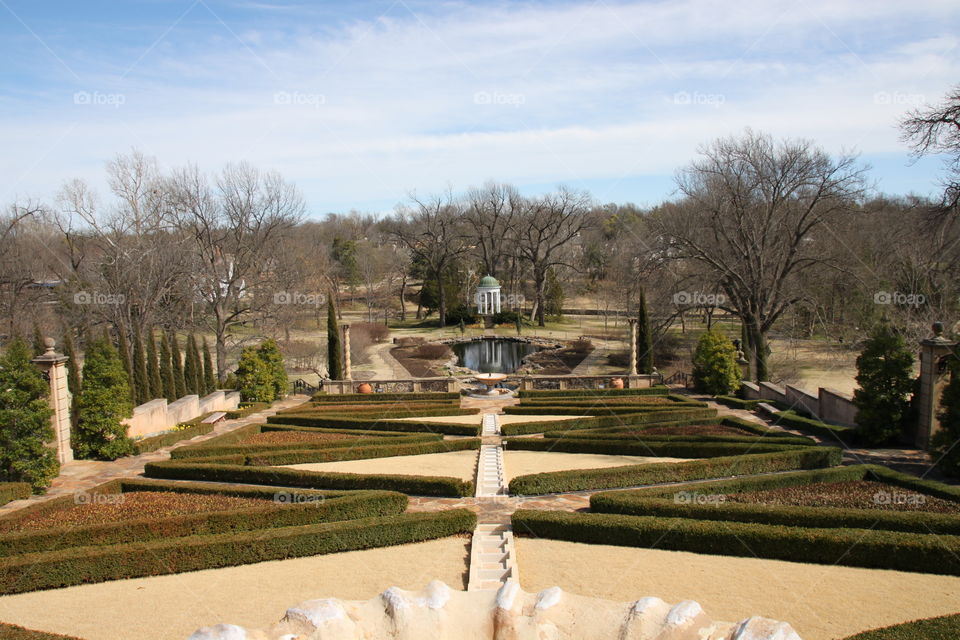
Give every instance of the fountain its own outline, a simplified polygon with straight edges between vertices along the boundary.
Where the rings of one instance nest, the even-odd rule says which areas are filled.
[[[500,373],[483,373],[475,375],[475,379],[482,384],[487,386],[487,390],[482,394],[470,394],[482,397],[498,397],[509,394],[509,390],[497,389],[496,386],[506,380],[508,374]]]

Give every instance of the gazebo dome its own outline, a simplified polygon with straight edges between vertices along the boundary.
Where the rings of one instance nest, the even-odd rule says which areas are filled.
[[[485,316],[497,314],[501,312],[501,286],[497,279],[489,274],[481,279],[477,287],[475,300],[479,314]]]
[[[501,286],[497,279],[492,276],[488,275],[480,279],[479,286],[482,287],[488,287],[492,288]]]

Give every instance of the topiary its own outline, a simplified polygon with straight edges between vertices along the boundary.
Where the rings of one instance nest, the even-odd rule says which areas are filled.
[[[261,343],[258,347],[257,352],[260,357],[266,364],[271,373],[274,389],[274,399],[283,397],[288,393],[289,387],[289,382],[282,354],[278,345],[274,339],[270,338]]]
[[[126,435],[127,427],[120,421],[132,415],[132,403],[130,399],[129,380],[117,352],[111,343],[105,339],[91,341],[86,350],[82,375],[83,389],[77,401],[77,412],[78,426],[73,438],[73,446],[76,457],[110,460],[133,453],[133,443]]]
[[[275,374],[271,367],[261,356],[256,347],[250,346],[242,350],[236,374],[237,384],[243,400],[249,402],[272,402],[276,397],[276,389]]]
[[[49,386],[36,366],[30,362],[30,350],[24,342],[18,338],[12,341],[0,359],[0,481],[28,482],[36,493],[45,489],[60,470],[55,450],[48,445],[55,436],[50,420],[53,413],[48,400]]]
[[[867,444],[877,445],[893,441],[901,432],[902,426],[909,417],[909,396],[914,387],[913,368],[914,358],[902,336],[897,334],[888,323],[882,322],[873,330],[856,362],[858,373],[856,377],[859,387],[855,390],[853,402],[857,409],[858,439]]]
[[[693,378],[695,389],[700,392],[715,395],[728,395],[740,386],[742,374],[736,359],[736,350],[732,342],[720,331],[713,329],[703,334],[699,340],[693,358]]]

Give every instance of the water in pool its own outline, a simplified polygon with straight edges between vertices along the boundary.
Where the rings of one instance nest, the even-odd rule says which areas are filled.
[[[456,344],[450,346],[458,358],[457,366],[465,367],[481,373],[511,373],[521,366],[521,362],[524,357],[542,349],[527,342],[497,339],[489,339]]]

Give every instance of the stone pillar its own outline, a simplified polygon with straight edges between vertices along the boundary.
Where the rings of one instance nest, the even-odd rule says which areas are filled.
[[[352,380],[350,345],[350,324],[343,324],[341,328],[342,330],[343,365],[343,380]]]
[[[635,318],[631,318],[627,321],[629,322],[630,340],[630,354],[628,375],[632,376],[637,373],[638,350],[637,322],[639,321]]]
[[[53,339],[47,337],[44,342],[46,348],[46,352],[32,360],[42,371],[49,384],[49,399],[53,414],[51,421],[54,432],[54,440],[51,444],[56,447],[58,461],[62,464],[74,460],[71,444],[71,413],[72,397],[68,387],[66,365],[67,357],[55,351],[55,343]]]
[[[926,451],[933,436],[939,428],[938,414],[940,409],[940,401],[943,388],[948,381],[947,357],[952,353],[957,343],[942,336],[943,324],[938,322],[933,325],[934,336],[920,342],[920,370],[919,411],[917,429],[914,442],[917,447]]]

